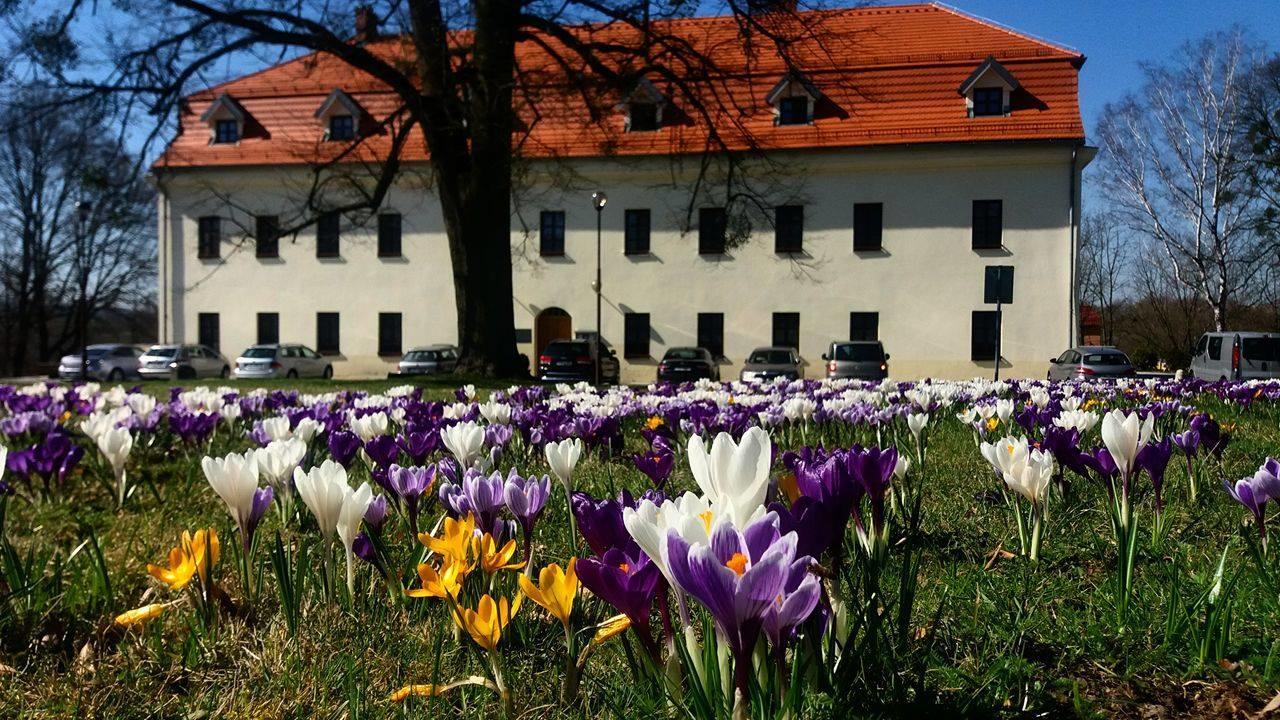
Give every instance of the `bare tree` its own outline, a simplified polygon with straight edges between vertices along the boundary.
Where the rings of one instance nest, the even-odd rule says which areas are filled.
[[[84,97],[117,92],[144,101],[161,133],[180,112],[183,97],[205,85],[220,63],[287,56],[305,51],[336,59],[381,84],[395,99],[395,109],[374,120],[388,150],[363,165],[365,176],[351,180],[352,159],[369,155],[362,138],[317,164],[305,218],[279,232],[288,235],[315,221],[319,211],[366,212],[379,208],[401,170],[408,143],[421,142],[429,157],[450,250],[460,346],[467,368],[501,374],[517,372],[512,294],[511,209],[519,163],[538,124],[573,103],[575,121],[617,136],[615,105],[646,82],[658,85],[685,125],[697,126],[700,145],[679,151],[701,159],[692,199],[713,195],[736,216],[759,215],[758,182],[776,174],[747,170],[764,158],[747,121],[746,104],[760,102],[730,89],[752,69],[720,64],[749,45],[777,58],[796,72],[819,72],[855,51],[847,37],[842,45],[828,44],[824,13],[797,13],[795,3],[734,0],[710,7],[673,0],[634,3],[626,0],[568,0],[558,3],[506,0],[385,0],[358,8],[342,1],[138,0],[117,7],[128,16],[130,32],[111,37],[113,69],[106,78],[71,74],[56,64],[44,70]],[[694,39],[674,21],[698,10],[721,10],[733,15],[737,32]],[[57,47],[78,16],[92,10],[91,4],[74,2],[27,40],[31,48]],[[396,53],[368,41],[379,24],[401,26]],[[730,221],[730,232],[750,226]]]
[[[1189,290],[1211,310],[1214,328],[1225,329],[1231,304],[1239,292],[1246,289],[1267,262],[1267,247],[1256,223],[1259,207],[1247,181],[1241,109],[1252,69],[1260,54],[1239,30],[1213,34],[1182,47],[1169,65],[1143,65],[1145,83],[1141,90],[1106,108],[1099,129],[1103,154],[1102,181],[1117,217],[1132,231],[1155,242],[1153,247],[1167,258],[1171,281]]]
[[[1113,217],[1095,216],[1086,216],[1081,224],[1079,260],[1079,297],[1083,303],[1090,305],[1098,311],[1101,321],[1101,335],[1103,344],[1114,344],[1118,309],[1129,283],[1131,253],[1128,246],[1116,228]]]
[[[11,97],[0,116],[4,131],[0,138],[0,327],[6,340],[5,363],[10,373],[22,373],[33,360],[43,362],[86,341],[85,326],[104,309],[124,309],[148,295],[154,279],[152,192],[139,172],[137,160],[124,151],[121,139],[108,128],[109,107],[81,104],[65,112],[40,112],[36,108],[52,106],[54,98],[43,88],[27,88]]]
[[[1280,55],[1273,57],[1255,70],[1243,110],[1245,138],[1248,150],[1246,169],[1251,190],[1265,203],[1258,218],[1260,232],[1264,233],[1272,244],[1272,273],[1280,271]]]

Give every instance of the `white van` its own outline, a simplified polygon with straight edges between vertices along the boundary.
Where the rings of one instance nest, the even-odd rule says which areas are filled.
[[[1192,352],[1190,372],[1194,377],[1210,381],[1225,380],[1273,379],[1280,378],[1280,334],[1257,332],[1226,332],[1205,333],[1199,340]]]

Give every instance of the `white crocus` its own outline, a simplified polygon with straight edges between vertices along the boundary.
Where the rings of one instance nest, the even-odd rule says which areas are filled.
[[[1019,467],[1015,473],[1005,475],[1005,482],[1010,489],[1030,501],[1034,506],[1041,507],[1047,495],[1047,490],[1054,471],[1054,462],[1052,454],[1038,450],[1032,450],[1027,454],[1026,462]]]
[[[903,455],[899,453],[893,473],[895,481],[899,484],[903,482],[910,468],[911,462]]]
[[[0,481],[2,481],[6,471],[8,450],[6,446],[0,445]]]
[[[150,395],[142,393],[135,393],[127,396],[127,403],[134,414],[145,417],[150,415],[157,408],[157,402],[156,398]]]
[[[259,473],[254,450],[250,450],[242,454],[232,453],[222,458],[204,457],[201,464],[204,474],[210,485],[227,506],[229,513],[236,522],[242,533],[246,530],[249,521],[252,515],[255,494],[259,487],[258,481]]]
[[[1103,417],[1101,434],[1105,445],[1120,472],[1126,478],[1132,475],[1138,453],[1147,443],[1152,435],[1154,424],[1154,416],[1149,413],[1145,419],[1140,418],[1137,412],[1127,413],[1115,408]]]
[[[350,428],[360,439],[362,443],[367,442],[375,436],[388,434],[390,430],[390,424],[388,416],[382,412],[376,412],[360,417],[352,417],[349,422]]]
[[[242,414],[242,407],[238,404],[226,404],[220,408],[219,413],[222,422],[229,427],[235,424],[236,421],[239,420]]]
[[[272,441],[287,439],[292,437],[292,433],[289,418],[284,416],[277,416],[264,419],[261,424],[264,432]]]
[[[462,394],[468,403],[473,402],[476,396],[476,389],[474,384],[466,384],[460,388]]]
[[[112,467],[115,479],[118,506],[122,506],[126,496],[127,477],[125,470],[125,465],[133,447],[133,438],[128,428],[116,427],[102,432],[96,438],[97,446]]]
[[[640,502],[635,509],[623,508],[623,522],[629,534],[655,564],[673,587],[679,587],[671,575],[667,558],[667,530],[673,530],[691,544],[709,542],[715,514],[706,498],[687,492],[675,500],[667,499],[660,506],[647,499]]]
[[[488,423],[504,425],[509,424],[511,416],[511,406],[503,403],[489,401],[478,405],[480,413]]]
[[[296,437],[285,440],[273,440],[265,447],[255,450],[254,454],[260,476],[273,488],[274,496],[280,503],[284,518],[291,516],[293,490],[291,480],[294,470],[301,463],[307,452],[307,444]]]
[[[927,427],[930,417],[928,413],[909,413],[906,417],[908,428],[916,442],[920,442],[923,431]]]
[[[577,438],[571,438],[556,442],[549,442],[544,447],[544,454],[552,472],[565,488],[568,493],[573,491],[572,474],[582,454],[583,446],[581,439]]]
[[[1081,410],[1064,410],[1052,420],[1055,426],[1066,429],[1074,429],[1083,435],[1096,426],[1100,418],[1098,414],[1094,412]]]
[[[322,536],[329,541],[336,533],[344,546],[346,555],[348,588],[354,594],[354,558],[352,547],[359,525],[372,498],[372,491],[367,483],[362,483],[359,488],[353,490],[349,484],[345,468],[328,458],[320,465],[305,473],[299,468],[294,469],[294,481],[300,497],[315,517]],[[327,571],[329,557],[326,552],[325,559]]]
[[[454,424],[440,430],[440,435],[445,446],[464,469],[472,467],[476,461],[482,454],[485,435],[483,427],[473,422],[468,421]]]
[[[310,443],[313,438],[319,431],[322,426],[318,421],[308,417],[304,417],[298,421],[297,425],[292,429],[292,437],[306,444]]]
[[[1002,425],[1007,425],[1013,413],[1015,407],[1012,400],[1004,399],[998,399],[995,404],[995,414]]]
[[[372,491],[368,483],[364,482],[355,490],[344,493],[343,504],[340,511],[336,530],[344,546],[348,588],[350,595],[354,598],[355,564],[353,544],[364,516],[373,499]]]
[[[709,453],[701,436],[695,435],[689,439],[687,450],[690,469],[699,487],[710,502],[737,527],[744,527],[753,519],[759,516],[767,492],[771,454],[771,443],[768,433],[759,427],[752,427],[743,434],[740,442],[735,442],[730,434],[722,432],[714,438]]]

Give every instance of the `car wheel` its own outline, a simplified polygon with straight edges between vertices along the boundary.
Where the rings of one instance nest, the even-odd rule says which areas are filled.
[[[124,374],[122,370],[118,368],[114,368],[108,373],[107,380],[110,382],[119,382],[124,379]]]
[[[331,365],[326,365],[322,374],[322,377],[327,380],[332,379],[333,375],[333,369]]]
[[[221,369],[219,377],[222,379],[228,379],[230,376],[230,368],[227,366],[223,366],[223,368]]]
[[[298,374],[296,370],[291,369],[287,372],[286,379],[298,379]]]

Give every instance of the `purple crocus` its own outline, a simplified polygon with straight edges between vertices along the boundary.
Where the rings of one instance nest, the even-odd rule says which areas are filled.
[[[623,524],[623,505],[635,505],[627,493],[617,500],[607,498],[599,500],[583,492],[575,492],[572,496],[572,508],[579,531],[595,555],[602,556],[611,548],[620,548],[632,556],[640,550]]]
[[[354,554],[363,561],[375,568],[377,572],[385,578],[387,577],[386,569],[376,545],[368,533],[363,531],[356,536],[353,542],[352,549]]]
[[[869,502],[871,515],[871,536],[867,536],[860,512],[855,512],[854,516],[859,534],[867,551],[877,549],[882,552],[887,548],[887,532],[884,522],[885,498],[889,489],[898,457],[896,448],[880,449],[875,447],[861,450],[856,449],[848,451],[844,457],[850,474],[858,483]]]
[[[336,430],[328,434],[327,443],[331,458],[345,468],[349,468],[361,446],[360,438],[350,431],[342,430]]]
[[[767,609],[763,618],[763,629],[773,649],[776,657],[782,660],[785,649],[794,634],[795,628],[810,617],[820,598],[820,587],[817,576],[809,572],[811,562],[803,562],[811,559],[803,556],[800,560],[792,563],[788,571],[783,591]]]
[[[659,652],[651,637],[650,620],[652,607],[661,577],[657,566],[642,551],[629,554],[618,548],[612,548],[598,559],[585,557],[578,558],[575,565],[578,578],[582,585],[630,619],[633,628],[647,650],[656,658]]]
[[[401,450],[416,464],[420,465],[425,463],[430,454],[438,449],[440,444],[440,434],[433,430],[422,432],[408,432],[397,437],[396,441]]]
[[[1163,509],[1162,489],[1166,470],[1174,450],[1171,438],[1167,437],[1158,442],[1150,442],[1139,451],[1135,461],[1137,466],[1143,468],[1147,473],[1151,480],[1154,492],[1156,512],[1160,513]]]
[[[549,496],[551,483],[549,475],[544,475],[540,478],[533,476],[526,478],[517,475],[514,468],[510,472],[503,486],[503,496],[506,506],[517,519],[523,535],[526,561],[531,553],[533,527],[544,509]]]
[[[379,435],[369,439],[364,445],[364,450],[376,468],[384,470],[397,462],[399,458],[400,448],[395,438],[389,435]]]
[[[633,456],[633,462],[636,468],[646,475],[657,489],[661,490],[672,473],[675,463],[675,456],[664,443],[654,443],[654,449],[647,452],[638,453]]]
[[[458,517],[464,517],[469,513],[475,514],[478,529],[497,535],[496,520],[504,500],[504,480],[500,472],[495,472],[489,475],[474,469],[468,469],[463,476],[461,484],[453,483],[442,483],[439,492],[440,501]]]
[[[244,520],[244,524],[242,528],[242,538],[243,546],[247,555],[252,545],[256,529],[272,502],[274,493],[271,485],[255,490],[249,515]]]
[[[380,533],[387,518],[388,514],[388,507],[387,500],[385,495],[377,495],[370,503],[367,507],[364,517],[364,522],[371,532],[376,533]]]
[[[425,467],[403,467],[393,463],[388,470],[388,488],[403,506],[408,515],[412,533],[417,534],[421,498],[429,492],[435,480],[436,466],[432,465]]]
[[[1266,463],[1252,476],[1237,480],[1234,485],[1227,479],[1223,478],[1223,485],[1233,498],[1252,513],[1258,526],[1263,552],[1266,552],[1267,540],[1265,524],[1266,502],[1271,501],[1280,502],[1280,480],[1275,472],[1280,470],[1280,463],[1269,457]]]

